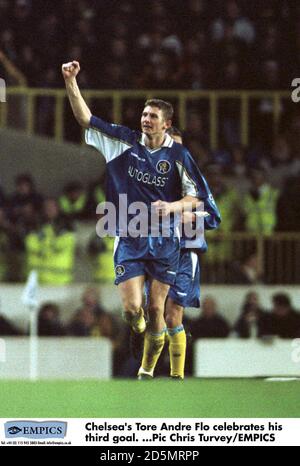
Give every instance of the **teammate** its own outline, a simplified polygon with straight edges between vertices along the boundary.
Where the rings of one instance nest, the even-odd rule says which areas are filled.
[[[114,256],[116,279],[124,310],[124,317],[135,333],[143,333],[146,329],[146,324],[142,307],[143,291],[146,276],[150,277],[149,320],[145,335],[142,363],[138,373],[140,379],[152,377],[154,368],[164,345],[166,324],[164,317],[165,302],[170,286],[174,283],[179,259],[179,240],[177,234],[176,215],[170,219],[168,235],[153,235],[151,209],[163,216],[181,213],[188,201],[190,208],[198,204],[198,198],[205,196],[205,185],[198,169],[187,150],[173,141],[166,131],[171,125],[173,109],[170,103],[157,99],[147,100],[141,118],[141,132],[131,130],[123,126],[110,124],[92,115],[80,92],[76,79],[80,66],[76,60],[62,66],[62,72],[65,82],[68,97],[75,117],[79,124],[86,129],[86,143],[96,148],[105,158],[107,165],[107,177],[106,200],[112,203],[117,210],[116,228],[109,233],[116,236],[115,252]],[[146,234],[142,233],[136,237],[132,236],[130,229],[136,219],[131,212],[135,202],[143,203],[147,207],[148,227]],[[161,221],[154,227],[161,228]]]
[[[207,246],[204,235],[193,241],[183,236],[180,243],[180,254],[179,265],[176,276],[176,280],[169,290],[165,308],[165,318],[167,326],[167,333],[169,341],[170,369],[170,374],[172,378],[184,379],[184,372],[186,349],[186,335],[184,327],[182,323],[184,310],[185,307],[200,307],[200,266],[198,253],[206,252]],[[204,185],[206,189],[204,200],[204,210],[208,215],[204,217],[204,229],[213,229],[217,228],[221,220],[220,214],[206,181],[205,180]],[[184,212],[182,216],[182,222],[187,223],[196,222],[198,212]],[[182,145],[182,137],[180,132],[177,128],[171,127],[167,132],[173,139]]]
[[[207,251],[207,244],[205,240],[204,232],[195,239],[188,238],[183,234],[180,243],[180,258],[175,283],[170,287],[165,306],[165,318],[167,327],[166,336],[169,341],[170,373],[171,378],[178,379],[184,379],[184,373],[186,350],[186,335],[183,323],[184,307],[200,308],[200,273],[199,254]],[[204,207],[204,211],[188,212],[183,212],[182,217],[182,222],[186,224],[197,223],[197,227],[208,229],[213,229],[217,228],[221,220],[220,213],[216,205],[205,179],[203,177],[203,183],[205,187]],[[182,136],[180,131],[176,128],[172,126],[166,131],[177,143],[182,144]],[[146,283],[145,291],[146,295],[146,303],[148,300],[148,283]],[[138,350],[135,355],[138,357]]]

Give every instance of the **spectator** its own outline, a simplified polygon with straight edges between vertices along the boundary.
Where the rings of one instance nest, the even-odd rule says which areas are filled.
[[[289,296],[285,293],[278,293],[273,295],[272,299],[273,305],[271,312],[270,327],[270,333],[277,336],[281,338],[295,338],[300,337],[300,314],[293,309]]]
[[[64,326],[60,320],[60,309],[55,303],[47,302],[40,307],[38,315],[38,336],[62,336],[66,334]]]
[[[300,213],[299,209],[300,197],[300,171],[292,177],[287,178],[283,189],[280,195],[278,200],[276,213],[277,215],[277,223],[276,230],[286,232],[300,232]]]
[[[61,212],[68,218],[72,220],[81,220],[87,217],[87,196],[85,192],[81,183],[73,181],[67,184],[63,191],[63,195],[59,199],[59,204]]]
[[[246,148],[239,144],[236,144],[231,147],[231,158],[229,170],[229,174],[230,174],[237,177],[238,178],[242,178],[240,177],[246,178],[246,177],[248,170],[248,166]]]
[[[256,252],[251,252],[244,256],[246,257],[241,261],[234,261],[231,268],[229,282],[235,284],[240,284],[245,285],[261,283],[262,277],[262,272],[261,267],[259,263],[258,256]]]
[[[93,277],[93,281],[97,283],[108,283],[113,284],[115,279],[115,274],[113,258],[113,254],[114,248],[115,238],[107,236],[101,238],[97,234],[93,234],[89,242],[88,247],[88,252],[90,257],[92,261]]]
[[[190,140],[194,139],[198,139],[201,144],[207,147],[208,147],[208,143],[207,132],[205,128],[205,125],[202,116],[199,112],[195,111],[191,111],[188,115],[187,126],[187,131],[185,132],[184,139]]]
[[[8,276],[8,281],[15,282],[24,281],[26,275],[25,260],[25,237],[39,228],[39,217],[35,205],[29,200],[18,208],[18,216],[15,221],[10,223],[10,229],[9,242],[10,248],[8,256],[9,264],[10,264]]]
[[[223,2],[209,2],[205,0],[189,0],[185,2],[172,2],[169,9],[164,1],[152,2],[150,11],[145,0],[131,2],[120,0],[116,9],[113,2],[81,2],[73,5],[66,1],[54,6],[54,2],[46,2],[45,7],[39,2],[33,2],[22,0],[16,2],[0,2],[0,40],[3,51],[15,68],[18,63],[32,86],[39,86],[40,71],[47,69],[49,63],[59,63],[63,57],[69,56],[70,44],[81,48],[87,84],[98,88],[108,86],[110,77],[118,78],[117,82],[111,81],[111,86],[134,87],[137,71],[145,68],[145,57],[150,61],[162,53],[168,57],[166,68],[163,73],[180,88],[186,86],[186,77],[192,63],[197,64],[193,68],[191,83],[196,90],[204,86],[223,88],[224,83],[215,81],[214,76],[224,76],[224,68],[231,60],[246,69],[251,78],[241,80],[242,86],[247,86],[249,80],[252,87],[274,85],[278,81],[286,87],[290,86],[290,76],[297,76],[299,69],[299,17],[292,2],[272,2],[266,6],[254,0],[250,3],[234,0]],[[113,66],[112,73],[107,67],[103,82],[99,70],[92,65],[94,54],[101,56],[98,69],[105,70],[107,61],[112,60]],[[263,64],[271,61],[278,64],[279,72],[272,66]],[[39,40],[35,42],[31,30],[37,31]],[[45,118],[41,124],[43,132],[47,130]],[[49,47],[49,43],[59,43],[61,47]],[[156,83],[166,85],[164,80],[158,79]],[[265,70],[266,81],[260,78]],[[293,64],[288,57],[294,56]],[[80,57],[72,56],[74,60]]]
[[[3,336],[19,336],[24,334],[10,322],[7,318],[2,315],[0,315],[0,335]]]
[[[113,343],[117,343],[118,331],[115,319],[114,320],[113,316],[107,313],[102,313],[96,320],[95,324],[92,331],[92,335],[95,336],[99,336],[110,339]]]
[[[269,314],[264,311],[261,307],[259,300],[258,294],[255,292],[250,292],[246,294],[244,302],[242,306],[241,313],[234,326],[233,329],[237,334],[241,338],[252,338],[261,337],[269,334],[270,324],[270,318]]]
[[[110,339],[115,342],[113,334],[114,331],[117,327],[115,320],[109,315],[106,312],[100,303],[100,293],[98,289],[94,287],[87,287],[82,294],[82,306],[78,309],[76,311],[68,327],[68,334],[76,336],[103,336]]]
[[[185,86],[187,89],[196,90],[202,90],[206,88],[207,88],[206,81],[206,76],[205,69],[200,63],[196,62],[191,62],[193,63],[190,63],[186,71],[185,80]]]
[[[91,336],[96,321],[94,313],[90,308],[83,307],[76,312],[73,318],[72,318],[68,327],[68,334],[72,336],[76,336],[80,337]]]
[[[258,85],[259,89],[277,90],[281,88],[281,83],[280,68],[279,61],[269,59],[262,62],[260,69],[260,74],[259,72],[260,79]],[[262,112],[263,113],[267,111],[267,107],[266,102],[268,101],[263,100],[260,107]]]
[[[201,170],[205,169],[205,168],[211,161],[210,156],[211,158],[210,153],[208,149],[201,143],[199,139],[195,138],[187,140],[187,146],[189,150],[192,155],[200,169]]]
[[[277,219],[276,218],[276,207],[279,191],[271,186],[267,181],[265,171],[261,168],[257,168],[250,171],[251,186],[248,194],[245,195],[243,202],[243,211],[245,222],[245,228],[247,232],[269,235],[274,231]]]
[[[273,185],[281,190],[282,189],[286,179],[293,176],[300,168],[300,160],[295,160],[291,152],[290,145],[287,138],[280,134],[275,136],[272,145],[271,154],[271,158],[265,162],[266,169],[269,173],[270,179]]]
[[[208,250],[203,257],[203,271],[204,277],[207,273],[207,278],[210,283],[222,282],[226,282],[228,274],[228,269],[232,261],[233,249],[233,245],[231,239],[222,237],[223,233],[227,235],[238,228],[240,207],[238,202],[239,196],[237,190],[233,187],[226,184],[220,165],[212,164],[207,167],[206,172],[207,180],[216,202],[221,213],[222,221],[217,231],[206,231],[208,243]]]
[[[43,202],[43,198],[41,194],[36,191],[34,180],[30,174],[25,173],[18,175],[15,179],[15,192],[11,196],[8,202],[9,208],[9,217],[13,222],[17,221],[20,215],[21,209],[24,205],[30,203],[34,208],[37,212],[41,212]]]
[[[197,319],[193,321],[191,326],[192,330],[192,335],[194,339],[201,338],[223,338],[228,336],[230,332],[230,327],[226,320],[218,313],[216,300],[212,296],[208,296],[203,299],[201,316]]]
[[[82,305],[81,309],[85,309],[91,311],[95,317],[99,317],[105,314],[105,309],[101,306],[100,301],[100,292],[98,288],[92,287],[87,287],[83,293],[82,298]]]
[[[250,19],[242,15],[241,9],[239,3],[235,0],[228,0],[225,4],[225,13],[224,18],[220,18],[215,21],[212,26],[212,36],[214,40],[220,40],[224,38],[226,33],[226,25],[231,23],[233,30],[233,37],[237,38],[244,41],[249,44],[253,43],[255,39],[255,29]]]
[[[41,226],[37,231],[29,233],[25,239],[25,246],[27,258],[27,270],[37,270],[39,274],[39,280],[41,284],[56,285],[65,285],[72,282],[74,269],[76,237],[71,225],[65,218],[60,215],[58,204],[56,200],[51,198],[44,200],[43,215],[43,222]]]

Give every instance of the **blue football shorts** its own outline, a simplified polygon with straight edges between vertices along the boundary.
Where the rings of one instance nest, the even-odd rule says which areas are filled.
[[[185,308],[190,307],[200,308],[200,266],[197,254],[187,249],[181,249],[180,254],[179,263],[175,283],[171,285],[169,290],[168,295],[175,303]],[[148,279],[145,284],[145,308],[149,304],[150,284]]]
[[[115,285],[134,277],[144,275],[155,279],[163,283],[171,285],[174,284],[179,261],[179,255],[180,251],[179,240],[176,236],[168,238],[162,237],[139,237],[135,238],[129,237],[117,237],[115,240],[114,259],[115,273]]]
[[[198,257],[196,253],[188,249],[182,249],[180,252],[179,266],[177,271],[175,283],[170,287],[168,295],[173,301],[183,307],[191,307],[200,308],[200,266]]]

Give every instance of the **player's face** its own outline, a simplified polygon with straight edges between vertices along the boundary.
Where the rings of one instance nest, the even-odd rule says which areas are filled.
[[[162,110],[156,107],[146,106],[143,111],[141,118],[141,126],[142,132],[148,136],[152,136],[164,133],[167,128],[171,126],[171,121],[165,120]]]

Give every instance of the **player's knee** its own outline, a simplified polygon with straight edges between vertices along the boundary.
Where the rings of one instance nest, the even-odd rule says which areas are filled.
[[[150,316],[153,318],[160,317],[164,312],[164,306],[162,306],[158,304],[150,304],[148,309],[149,315]]]
[[[167,327],[170,328],[174,328],[182,324],[182,322],[181,313],[172,311],[174,312],[167,313],[165,317]]]
[[[141,303],[133,301],[126,301],[128,302],[124,303],[123,317],[125,321],[130,322],[131,322],[134,317],[140,312],[141,308]]]
[[[174,328],[181,324],[181,322],[178,316],[174,314],[169,314],[171,315],[166,315],[165,318],[166,324],[168,328]]]
[[[174,328],[182,324],[182,310],[181,306],[177,305],[174,302],[172,306],[166,306],[165,320],[168,328]]]

